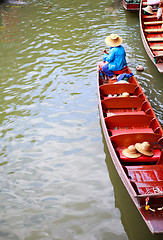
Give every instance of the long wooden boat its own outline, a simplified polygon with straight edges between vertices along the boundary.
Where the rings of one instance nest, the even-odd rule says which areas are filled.
[[[142,41],[144,45],[146,51],[148,55],[157,68],[159,72],[163,73],[163,24],[163,18],[157,19],[157,9],[152,11],[155,13],[152,15],[148,15],[144,12],[143,8],[147,6],[147,4],[146,0],[141,0],[140,7],[139,16],[140,26],[140,30]]]
[[[104,76],[98,65],[97,70],[97,82],[99,106],[100,115],[102,128],[111,157],[117,171],[127,191],[152,234],[163,234],[163,130],[148,100],[134,75],[128,78],[128,82],[113,80],[107,83],[103,80]],[[124,156],[124,149],[128,149],[129,146],[134,146],[138,143],[140,145],[145,142],[148,142],[154,155],[152,156],[142,155],[136,158],[132,158]],[[131,73],[130,69],[126,67],[121,76],[127,76]],[[123,92],[127,92],[128,96],[123,97]]]
[[[140,6],[140,0],[122,0],[123,7],[127,10],[134,11],[138,11]]]

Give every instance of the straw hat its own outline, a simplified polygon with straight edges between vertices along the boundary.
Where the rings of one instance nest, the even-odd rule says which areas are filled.
[[[129,97],[131,95],[127,92],[123,92],[121,96],[120,94],[120,97]]]
[[[148,5],[147,7],[143,8],[142,9],[146,12],[150,14],[154,14],[152,6],[150,6]]]
[[[153,156],[154,155],[154,151],[152,150],[149,142],[145,142],[141,143],[136,143],[135,145],[135,149],[136,147],[137,151],[147,156]]]
[[[127,157],[130,158],[137,158],[141,156],[142,155],[139,151],[138,153],[134,145],[130,145],[130,146],[122,151],[122,154]]]
[[[109,36],[105,38],[105,42],[108,46],[112,47],[116,47],[122,44],[122,40],[123,41],[121,37],[116,34],[113,34],[109,35]]]

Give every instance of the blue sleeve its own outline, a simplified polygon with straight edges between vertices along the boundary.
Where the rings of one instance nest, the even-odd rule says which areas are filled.
[[[109,55],[106,53],[103,55],[103,61],[106,61],[107,63],[107,59]]]
[[[108,58],[108,62],[112,62],[115,58],[115,56],[114,49],[110,50]]]

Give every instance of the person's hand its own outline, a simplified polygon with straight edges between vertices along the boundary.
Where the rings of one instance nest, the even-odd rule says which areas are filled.
[[[103,49],[103,53],[106,53],[106,49]]]

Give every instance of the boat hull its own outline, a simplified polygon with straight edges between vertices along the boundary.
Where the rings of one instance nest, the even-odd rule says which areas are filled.
[[[133,140],[135,136],[138,142],[144,139],[144,135],[148,135],[150,140],[155,142],[162,138],[163,134],[162,129],[157,119],[155,127],[160,130],[158,133],[152,134],[131,133],[126,135],[125,133],[123,134],[119,133],[119,135],[110,135],[109,130],[110,132],[111,125],[114,125],[116,117],[120,116],[123,120],[123,115],[126,115],[121,112],[119,115],[115,116],[116,114],[111,115],[107,116],[105,112],[106,110],[105,106],[106,106],[112,109],[112,104],[114,104],[114,101],[117,101],[116,106],[118,102],[116,96],[112,101],[111,97],[104,96],[107,90],[107,88],[112,89],[111,92],[113,95],[113,88],[110,87],[111,84],[103,84],[100,76],[99,67],[97,69],[97,85],[98,93],[99,109],[101,124],[106,142],[109,151],[116,170],[129,195],[134,203],[138,211],[151,232],[153,234],[163,234],[163,210],[157,211],[158,208],[163,207],[163,192],[159,194],[147,193],[138,193],[136,189],[133,184],[132,178],[130,178],[126,172],[130,172],[132,177],[134,170],[131,169],[135,167],[136,171],[139,173],[141,172],[146,175],[149,174],[151,178],[152,176],[147,166],[150,166],[150,164],[145,166],[140,163],[135,164],[122,162],[123,161],[119,154],[117,154],[117,150],[119,147],[119,145],[123,145],[123,147],[129,143],[133,144],[135,140]],[[140,86],[137,81],[133,75],[130,85],[135,84],[139,94],[143,100],[148,107],[150,106],[150,116],[156,120],[156,116]],[[147,211],[145,208],[145,202],[148,197],[150,198],[150,204],[157,210],[151,211]],[[159,171],[161,171],[161,176],[163,179],[163,165],[159,165]],[[135,183],[139,185],[144,183],[147,187],[148,183],[144,182]],[[162,179],[159,183],[163,187]],[[153,166],[158,169],[157,163]],[[115,120],[111,123],[112,118]],[[130,99],[134,99],[133,95]],[[160,155],[161,157],[160,151],[158,149]],[[109,101],[111,103],[109,106]],[[142,167],[142,169],[139,168]]]
[[[121,2],[123,3],[123,7],[127,10],[134,11],[138,11],[140,6],[140,2],[136,3],[133,2],[132,4],[132,2],[128,3],[124,0]]]
[[[146,1],[144,0],[142,0],[140,4],[139,18],[140,26],[140,31],[143,44],[146,51],[149,57],[154,64],[157,68],[160,73],[163,73],[163,28],[161,27],[163,23],[163,22],[161,19],[157,19],[157,10],[156,12],[155,10],[153,15],[146,15],[143,9],[146,5]]]

